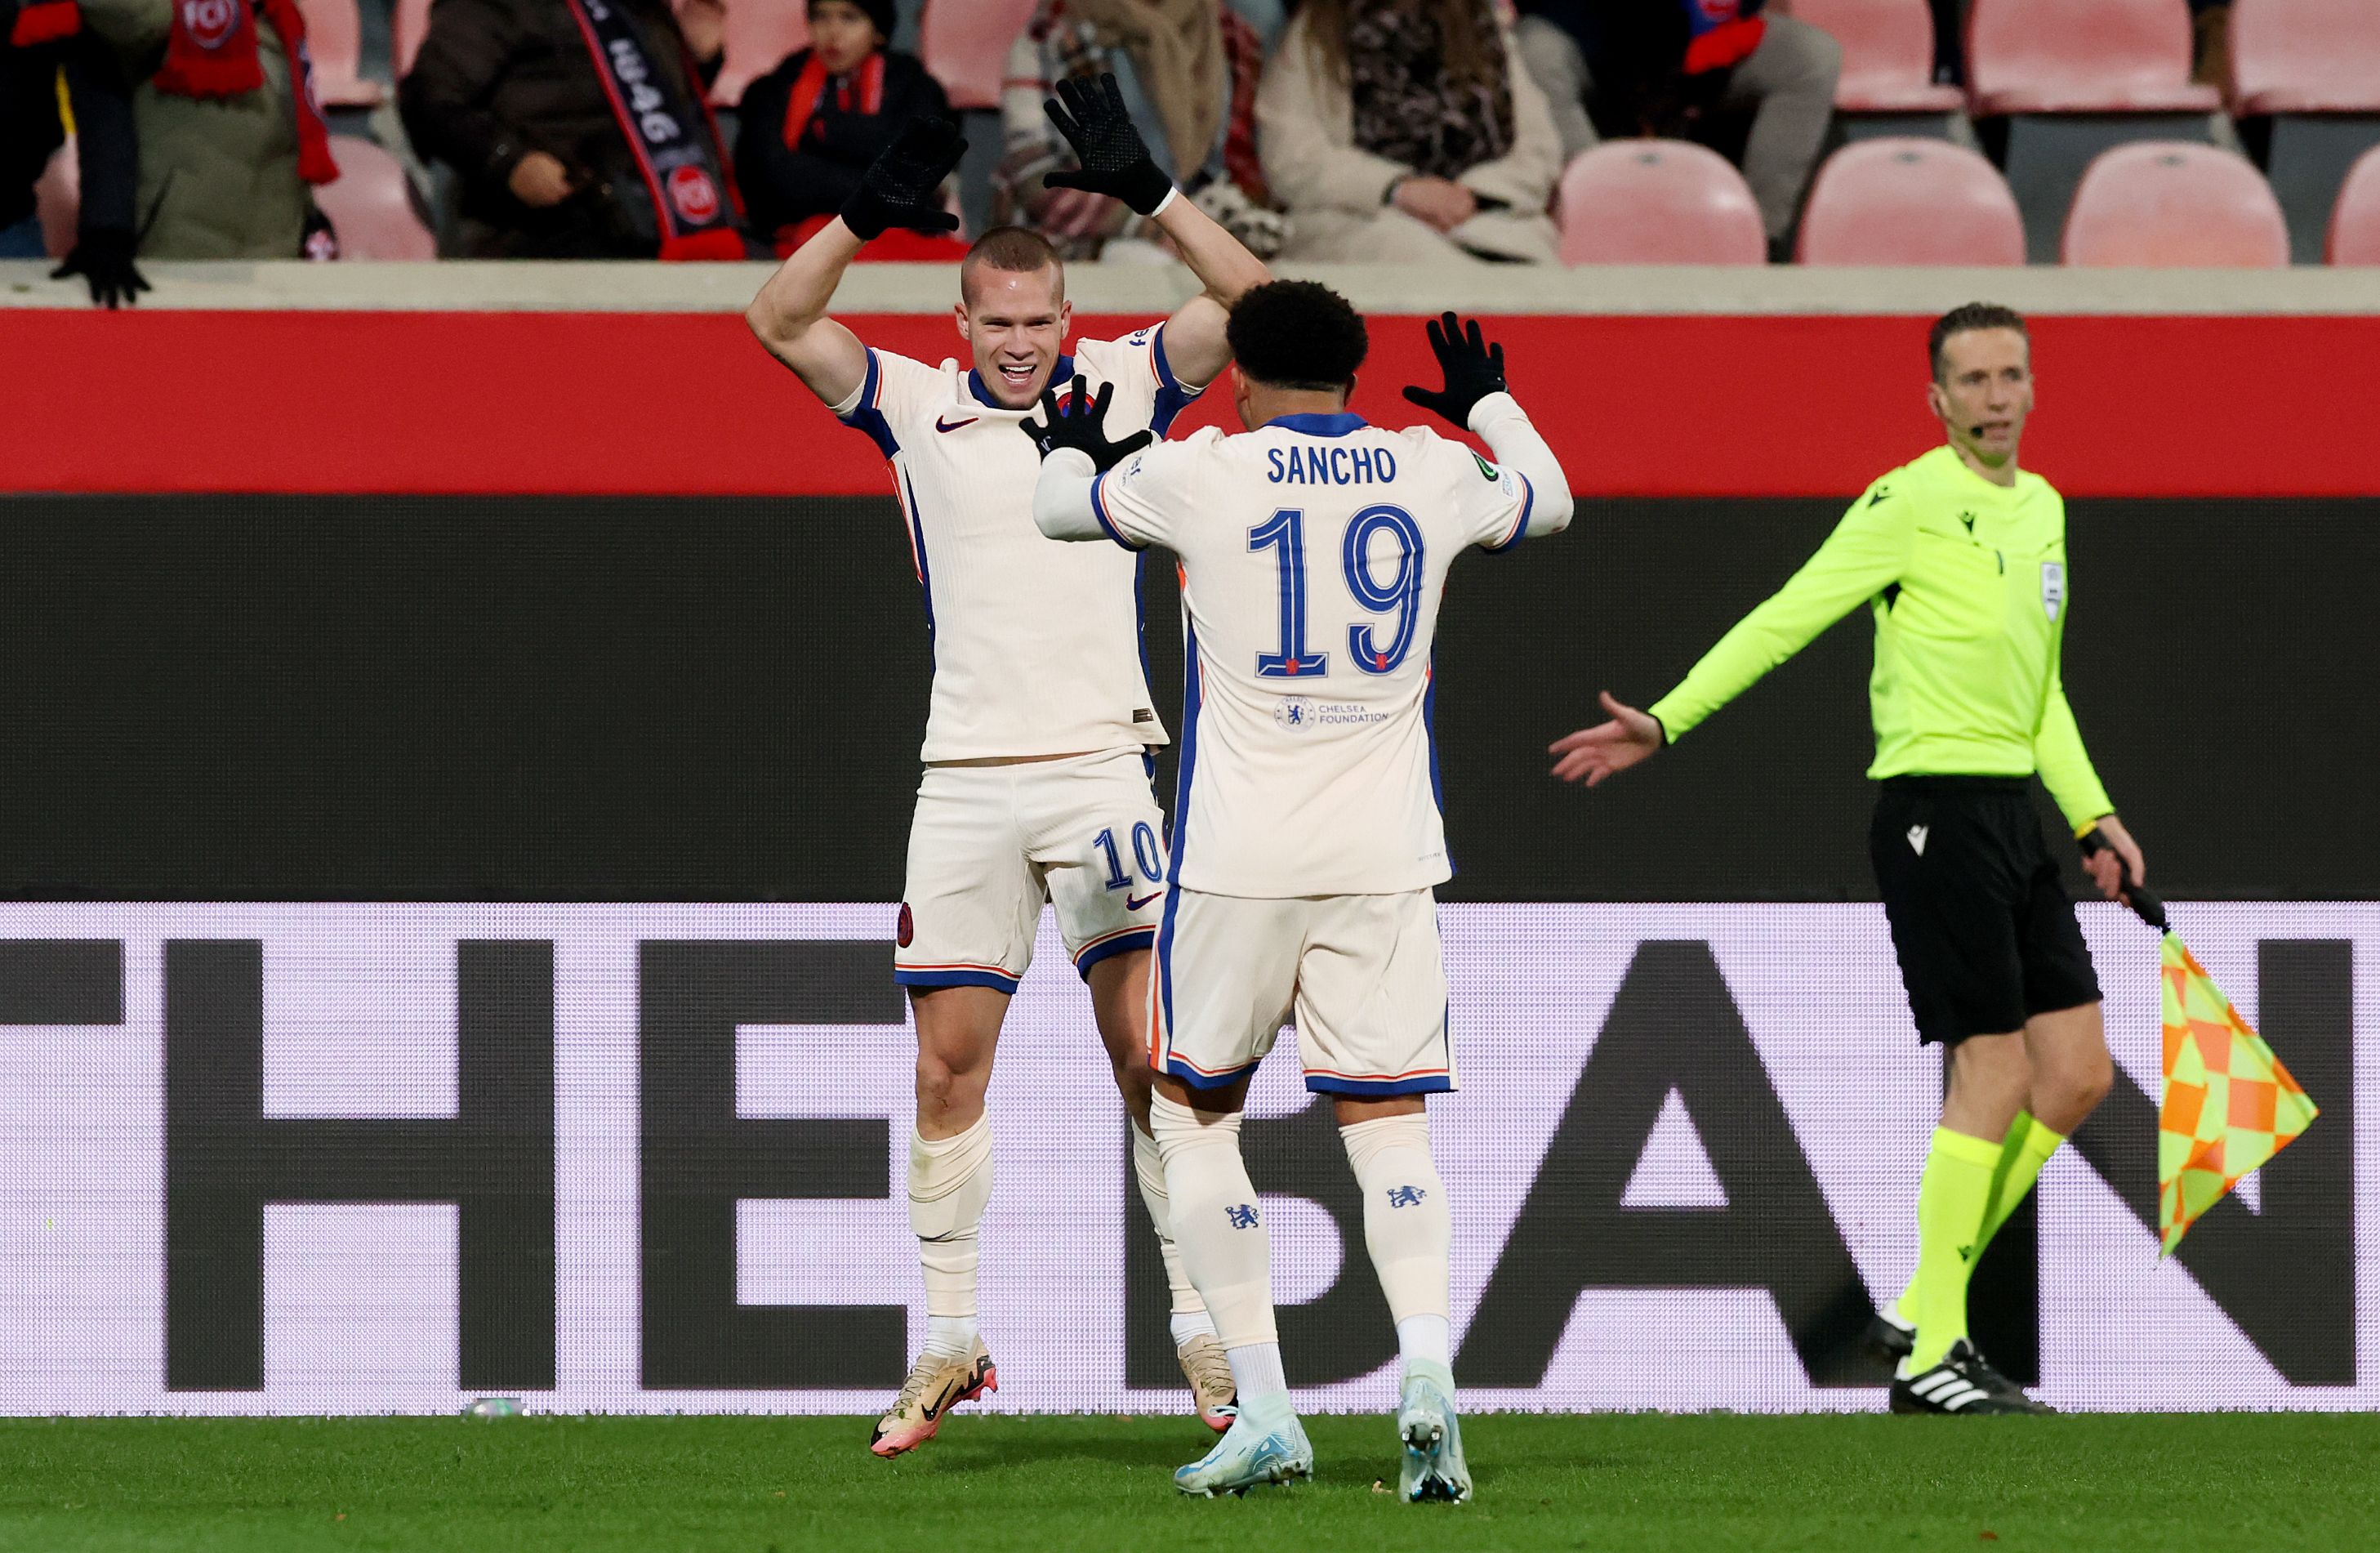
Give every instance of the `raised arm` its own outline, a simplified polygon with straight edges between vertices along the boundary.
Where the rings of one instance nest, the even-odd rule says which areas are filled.
[[[1203,386],[1219,375],[1230,359],[1224,334],[1230,310],[1246,291],[1271,279],[1270,271],[1231,233],[1184,197],[1155,159],[1131,118],[1111,72],[1088,82],[1067,79],[1057,82],[1057,98],[1045,104],[1045,112],[1075,153],[1079,169],[1048,174],[1045,185],[1112,196],[1152,221],[1172,240],[1205,290],[1171,315],[1165,329],[1165,353],[1174,373],[1184,383]]]
[[[1482,437],[1501,464],[1523,476],[1532,495],[1518,523],[1502,544],[1561,532],[1572,517],[1573,500],[1568,477],[1551,449],[1507,388],[1502,343],[1488,344],[1476,319],[1465,322],[1451,311],[1427,324],[1427,336],[1446,383],[1442,390],[1413,385],[1404,388],[1405,398]]]
[[[757,338],[824,402],[832,406],[850,397],[866,380],[867,350],[849,330],[825,315],[844,272],[867,240],[893,226],[949,232],[958,222],[936,202],[939,189],[957,165],[966,144],[951,120],[914,118],[868,168],[841,214],[789,256],[756,296],[744,315]]]
[[[1108,439],[1104,421],[1114,393],[1113,384],[1104,385],[1093,397],[1084,378],[1077,375],[1062,403],[1053,384],[1043,391],[1040,421],[1024,420],[1020,428],[1033,440],[1042,458],[1035,492],[1034,515],[1037,526],[1047,538],[1082,542],[1105,538],[1135,551],[1146,544],[1117,527],[1101,498],[1100,482],[1107,471],[1149,446],[1155,438],[1145,429],[1115,442]]]

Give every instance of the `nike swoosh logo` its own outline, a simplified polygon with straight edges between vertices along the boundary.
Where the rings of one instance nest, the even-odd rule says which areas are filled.
[[[954,1383],[946,1386],[935,1401],[922,1409],[924,1420],[929,1423],[937,1419],[950,1404],[954,1394],[964,1388]]]
[[[1136,911],[1162,898],[1164,892],[1160,890],[1145,897],[1135,899],[1128,896],[1126,903],[1129,911]]]
[[[971,417],[965,420],[953,422],[938,416],[934,429],[939,433],[948,433],[975,423],[979,418]]]

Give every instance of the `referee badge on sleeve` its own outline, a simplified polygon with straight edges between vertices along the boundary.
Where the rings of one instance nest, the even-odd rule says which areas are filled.
[[[2058,619],[2066,595],[2066,575],[2064,563],[2057,561],[2048,561],[2041,563],[2041,586],[2043,605],[2049,619],[2054,623]]]

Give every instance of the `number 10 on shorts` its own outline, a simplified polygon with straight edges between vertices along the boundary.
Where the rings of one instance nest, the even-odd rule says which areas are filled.
[[[1141,874],[1151,884],[1162,884],[1164,869],[1161,847],[1153,826],[1146,821],[1135,824],[1131,837],[1134,858]],[[1104,855],[1107,872],[1104,884],[1107,890],[1127,889],[1134,884],[1133,875],[1124,868],[1116,840],[1114,828],[1111,827],[1098,834],[1093,842]]]

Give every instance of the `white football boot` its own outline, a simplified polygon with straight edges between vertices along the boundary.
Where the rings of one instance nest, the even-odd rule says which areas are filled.
[[[1428,1359],[1409,1362],[1403,1380],[1397,1429],[1403,1448],[1399,1487],[1405,1501],[1466,1502],[1472,1496],[1473,1485],[1463,1453],[1453,1397],[1454,1386],[1450,1367]]]
[[[1176,1470],[1174,1483],[1181,1493],[1211,1498],[1220,1494],[1245,1495],[1250,1488],[1309,1479],[1313,1472],[1313,1451],[1287,1393],[1241,1400],[1238,1414],[1225,1434],[1203,1459]]]

